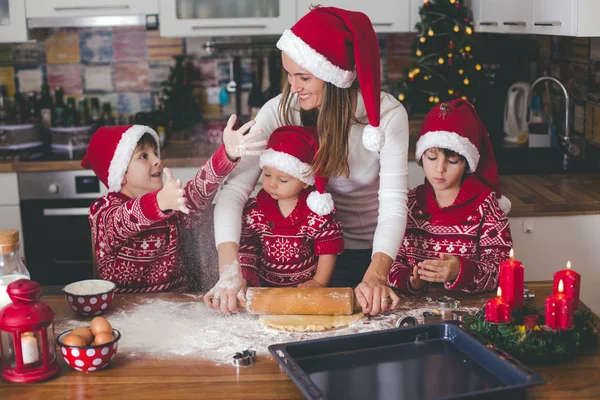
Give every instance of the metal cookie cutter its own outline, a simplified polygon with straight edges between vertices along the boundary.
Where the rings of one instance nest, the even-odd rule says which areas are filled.
[[[529,290],[529,289],[527,285],[524,285],[524,299],[525,299],[535,298],[535,293]]]
[[[399,318],[396,323],[396,327],[403,327],[416,326],[418,323],[417,319],[413,317],[409,316],[406,316]]]
[[[463,321],[463,317],[464,318],[471,315],[470,313],[466,311],[454,310],[452,312],[451,310],[452,319],[454,320]]]
[[[440,314],[432,312],[426,311],[427,312],[423,312],[423,316],[424,324],[435,323],[441,322],[442,317]]]
[[[457,300],[453,298],[446,296],[444,296],[437,299],[438,306],[442,309],[456,309],[460,307],[460,300]]]
[[[256,359],[256,351],[252,350],[245,350],[242,352],[237,352],[233,357],[232,362],[234,366],[239,367],[244,366],[248,366],[255,363]]]

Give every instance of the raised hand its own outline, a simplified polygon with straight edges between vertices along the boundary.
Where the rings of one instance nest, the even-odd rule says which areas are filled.
[[[182,183],[180,179],[175,180],[173,173],[169,168],[164,168],[163,172],[165,175],[165,181],[162,189],[157,194],[157,202],[160,209],[164,212],[168,210],[176,210],[188,214],[190,211],[187,206],[187,202],[184,196],[184,191],[182,188]]]
[[[247,134],[244,133],[257,123],[253,120],[249,121],[237,130],[232,130],[237,118],[234,113],[229,119],[223,134],[223,144],[224,142],[226,152],[230,159],[235,159],[247,155],[260,155],[263,151],[256,149],[266,146],[267,141],[263,140],[255,142],[250,142],[250,140],[262,134],[263,130],[260,129]]]
[[[419,267],[415,265],[413,269],[412,275],[410,277],[410,284],[414,290],[419,290],[423,288],[427,283],[427,282],[421,279],[418,272],[419,268]]]

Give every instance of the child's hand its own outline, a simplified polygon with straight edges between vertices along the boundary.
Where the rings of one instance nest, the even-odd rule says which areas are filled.
[[[244,133],[250,129],[256,122],[252,120],[243,125],[239,130],[232,130],[237,118],[234,113],[229,119],[223,134],[223,141],[228,157],[233,160],[246,155],[260,155],[263,150],[250,150],[266,146],[267,142],[266,140],[248,143],[250,140],[257,136],[262,134],[263,130],[257,130],[245,135]]]
[[[410,283],[411,287],[415,290],[419,290],[423,288],[426,284],[427,283],[426,281],[421,279],[418,273],[419,267],[415,265],[413,269],[412,275],[410,277]]]
[[[298,288],[318,288],[323,287],[319,282],[313,279],[306,281],[297,285]]]
[[[419,263],[419,275],[421,279],[430,282],[444,282],[444,283],[453,281],[458,275],[460,263],[457,257],[442,253],[440,253],[440,260],[425,260]]]
[[[163,188],[157,193],[157,202],[159,207],[163,212],[167,210],[176,210],[187,214],[191,211],[187,207],[187,202],[184,196],[184,191],[182,188],[182,183],[180,179],[175,180],[173,173],[169,168],[164,168],[163,171],[166,177]]]

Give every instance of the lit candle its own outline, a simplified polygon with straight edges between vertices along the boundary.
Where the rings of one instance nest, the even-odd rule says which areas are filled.
[[[501,262],[499,266],[500,270],[499,285],[502,289],[502,297],[506,302],[510,304],[513,309],[522,307],[524,300],[524,269],[523,264],[519,261],[514,259],[514,250],[511,248],[509,260]]]
[[[488,301],[485,308],[486,312],[486,321],[493,323],[506,323],[510,322],[511,318],[511,308],[510,304],[505,301],[502,297],[502,290],[499,286],[497,292],[497,297],[489,300]]]
[[[550,328],[556,330],[567,330],[573,328],[574,324],[573,314],[574,312],[572,301],[563,293],[564,287],[563,281],[560,279],[558,286],[558,293],[548,296],[546,300],[546,325]]]
[[[36,338],[29,333],[25,333],[21,338],[21,346],[23,362],[24,364],[28,364],[33,363],[39,360],[38,346]]]
[[[580,274],[575,271],[571,269],[571,264],[569,260],[567,263],[566,269],[559,271],[557,271],[554,275],[553,293],[556,294],[558,293],[558,286],[560,281],[562,280],[564,284],[564,294],[569,300],[573,302],[573,310],[577,310],[579,307],[580,281]]]

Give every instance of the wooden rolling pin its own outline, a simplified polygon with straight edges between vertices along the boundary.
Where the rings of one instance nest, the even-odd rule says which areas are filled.
[[[349,315],[353,314],[354,308],[354,298],[353,289],[349,287],[345,288],[266,288],[252,287],[247,289],[245,307],[248,313],[260,315],[262,314],[283,315]]]

